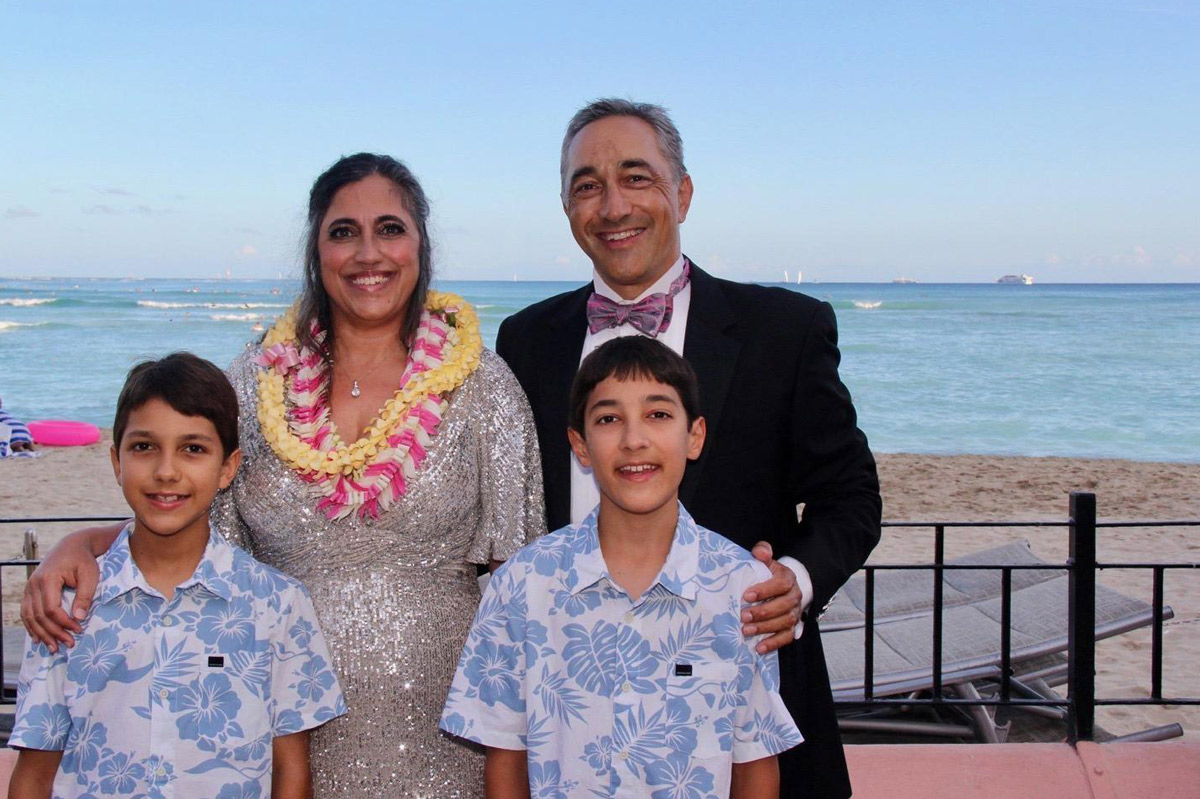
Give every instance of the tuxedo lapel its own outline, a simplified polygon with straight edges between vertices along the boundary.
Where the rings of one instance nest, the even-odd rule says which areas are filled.
[[[722,291],[718,281],[692,264],[691,278],[692,292],[684,346],[684,355],[696,372],[700,388],[700,404],[707,428],[707,443],[697,461],[689,465],[680,488],[680,498],[685,506],[689,505],[708,461],[712,445],[720,431],[721,416],[731,384],[741,344],[735,336],[737,318]]]
[[[586,318],[586,300],[593,287],[589,284],[567,296],[563,304],[550,315],[546,329],[538,339],[535,363],[541,364],[541,384],[537,391],[535,414],[538,423],[545,476],[547,516],[553,530],[559,523],[566,524],[570,519],[570,492],[571,456],[567,433],[568,407],[571,385],[578,368],[587,327]]]

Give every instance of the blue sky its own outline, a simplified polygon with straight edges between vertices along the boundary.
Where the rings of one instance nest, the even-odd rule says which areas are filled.
[[[562,129],[573,111],[595,96],[625,96],[666,104],[681,129],[697,193],[683,232],[684,251],[709,270],[738,280],[777,280],[784,270],[820,281],[990,281],[1007,272],[1030,272],[1040,281],[1200,281],[1200,10],[1196,2],[1077,2],[817,3],[813,2],[399,3],[264,3],[8,2],[0,8],[0,276],[273,276],[294,274],[306,192],[315,176],[343,153],[385,151],[410,163],[432,197],[438,273],[452,279],[585,279],[591,268],[572,240],[558,198],[557,155]]]

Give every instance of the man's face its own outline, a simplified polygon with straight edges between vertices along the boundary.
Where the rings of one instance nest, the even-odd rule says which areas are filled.
[[[589,257],[603,280],[624,299],[634,299],[663,275],[680,256],[679,225],[685,220],[692,195],[691,177],[676,181],[666,158],[661,153],[653,127],[637,117],[613,116],[589,124],[576,135],[568,149],[564,207],[577,243]]]

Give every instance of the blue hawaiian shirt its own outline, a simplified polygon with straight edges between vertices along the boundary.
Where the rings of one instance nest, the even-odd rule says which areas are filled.
[[[769,571],[735,543],[696,524],[681,505],[671,550],[657,578],[641,597],[631,598],[610,577],[597,539],[596,510],[578,527],[566,527],[523,548],[492,576],[459,661],[440,724],[443,731],[491,747],[526,751],[532,797],[652,797],[656,799],[704,799],[728,796],[732,764],[760,759],[791,748],[803,740],[778,694],[778,662],[775,653],[760,655],[753,649],[761,638],[747,639],[740,632],[744,589],[769,577]]]
[[[53,786],[53,797],[106,797],[265,799],[271,795],[272,738],[315,727],[347,711],[309,596],[300,583],[257,561],[213,533],[193,576],[179,586],[170,601],[148,584],[130,555],[128,525],[99,563],[102,578],[91,609],[74,647],[51,654],[43,644],[27,646],[19,677],[17,715],[9,746],[64,752]],[[70,608],[74,592],[66,591],[63,607]]]

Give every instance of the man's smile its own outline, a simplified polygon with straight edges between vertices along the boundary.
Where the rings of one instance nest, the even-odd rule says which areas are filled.
[[[622,242],[635,237],[644,232],[645,228],[638,228],[634,229],[611,232],[603,232],[598,235],[604,241],[610,243]]]

